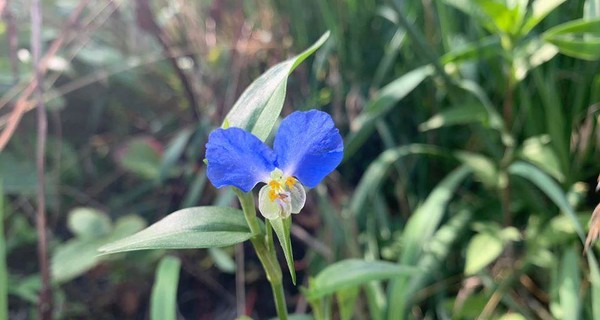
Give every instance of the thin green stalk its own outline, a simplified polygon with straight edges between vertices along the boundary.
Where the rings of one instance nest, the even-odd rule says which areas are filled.
[[[8,272],[6,264],[6,250],[4,234],[4,224],[3,226],[4,218],[4,197],[2,187],[2,181],[0,181],[0,319],[8,319],[8,301],[7,303],[8,293],[7,285],[8,279]]]
[[[266,235],[261,228],[256,216],[255,202],[252,193],[245,193],[236,188],[232,188],[238,197],[247,222],[254,236],[250,239],[253,246],[265,271],[267,278],[271,285],[277,313],[279,319],[286,320],[288,319],[287,309],[285,299],[282,283],[282,272],[274,250],[268,250],[273,245],[268,243]],[[273,239],[271,235],[269,242]],[[271,227],[267,223],[267,228]]]

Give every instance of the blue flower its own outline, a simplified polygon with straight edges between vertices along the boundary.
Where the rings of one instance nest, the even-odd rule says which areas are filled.
[[[208,161],[207,176],[215,187],[232,186],[249,193],[260,181],[266,183],[259,191],[259,210],[267,219],[275,219],[279,217],[287,217],[292,213],[298,213],[304,206],[306,195],[303,185],[312,188],[337,167],[343,158],[343,140],[329,115],[323,111],[312,110],[304,112],[294,112],[282,121],[275,137],[273,150],[255,136],[240,128],[217,129],[210,134],[206,149],[206,157]]]

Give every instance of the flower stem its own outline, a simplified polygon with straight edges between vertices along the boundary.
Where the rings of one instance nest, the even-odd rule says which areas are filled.
[[[238,197],[246,220],[254,236],[250,240],[265,271],[267,278],[271,285],[277,313],[279,319],[286,320],[288,319],[286,303],[282,283],[282,272],[274,250],[269,250],[270,245],[267,241],[272,241],[272,236],[267,238],[256,217],[256,212],[254,198],[251,193],[245,193],[236,188],[232,188]],[[269,229],[270,227],[267,223]]]

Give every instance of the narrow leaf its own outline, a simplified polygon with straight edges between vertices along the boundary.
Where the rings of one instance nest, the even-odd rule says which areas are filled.
[[[526,35],[538,24],[549,14],[553,11],[559,6],[567,0],[534,0],[531,6],[531,15],[526,21],[521,31],[523,35]]]
[[[383,261],[369,261],[354,259],[348,259],[330,265],[320,272],[310,283],[309,288],[304,291],[305,295],[308,300],[314,300],[333,293],[342,289],[361,285],[374,280],[383,280],[388,279],[402,275],[412,275],[418,273],[418,269]]]
[[[600,59],[600,18],[596,18],[590,20],[580,19],[567,22],[554,27],[550,29],[543,34],[543,39],[557,46],[561,53],[577,58],[587,60],[595,60]]]
[[[469,104],[442,111],[420,125],[418,130],[425,131],[453,125],[473,123],[482,123],[487,122],[487,111],[479,104]]]
[[[434,72],[434,68],[430,65],[426,65],[411,71],[398,78],[382,88],[377,96],[371,100],[366,108],[356,119],[352,124],[355,131],[350,134],[345,143],[345,159],[350,158],[362,145],[375,129],[375,122],[384,116],[401,100],[416,88],[421,83]]]
[[[509,172],[514,175],[521,176],[535,185],[546,194],[569,219],[574,226],[577,233],[582,242],[585,240],[585,234],[582,226],[576,214],[567,199],[565,194],[558,184],[542,171],[536,167],[520,161],[513,164],[509,167]]]
[[[128,251],[152,249],[185,249],[219,247],[231,245],[247,240],[252,236],[241,210],[227,207],[193,207],[180,210],[171,214],[142,231],[131,236],[104,246],[99,249],[102,253],[112,253]]]
[[[579,294],[580,288],[580,272],[578,263],[579,261],[578,252],[573,248],[567,248],[563,254],[561,264],[560,281],[558,291],[563,319],[581,319],[580,315],[581,307]]]
[[[406,265],[417,266],[422,256],[423,249],[429,242],[442,219],[448,204],[455,190],[459,185],[471,172],[467,166],[463,165],[452,172],[437,185],[424,202],[415,212],[411,217],[404,229],[402,240],[404,245],[402,254],[399,260],[401,264]],[[405,311],[408,301],[414,293],[406,291],[411,279],[406,276],[401,276],[393,280],[389,287],[389,296],[391,300],[397,302],[390,304],[388,312],[388,319],[403,319]]]
[[[327,32],[309,48],[300,54],[292,58],[273,66],[258,78],[245,90],[229,112],[225,119],[229,126],[241,128],[251,132],[263,141],[268,137],[277,119],[281,112],[285,95],[287,79],[290,73],[302,62],[309,56],[315,52],[329,38],[329,32]]]
[[[291,217],[284,219],[280,218],[271,220],[269,220],[276,234],[283,251],[285,257],[292,281],[295,286],[296,282],[296,276],[294,264],[293,252],[291,244],[290,232],[291,228]]]
[[[170,256],[166,256],[159,263],[156,273],[154,285],[152,289],[151,302],[151,309],[150,320],[177,320],[177,290],[179,279],[179,275],[181,262],[178,258]]]

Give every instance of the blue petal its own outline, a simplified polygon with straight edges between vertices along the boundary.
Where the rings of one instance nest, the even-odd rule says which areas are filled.
[[[225,186],[233,186],[238,188],[245,192],[249,192],[259,181],[267,181],[271,171],[275,170],[275,163],[276,157],[273,151],[255,136],[239,128],[232,127],[227,129],[217,129],[210,134],[206,148],[206,158],[208,162],[207,171],[207,176],[214,186],[218,188]]]
[[[316,110],[312,110],[305,112],[294,112],[284,119],[281,123],[274,141],[274,150],[277,155],[277,165],[287,176],[294,176],[304,185],[311,188],[316,186],[320,181],[337,167],[343,158],[343,140],[331,117],[327,113]]]

